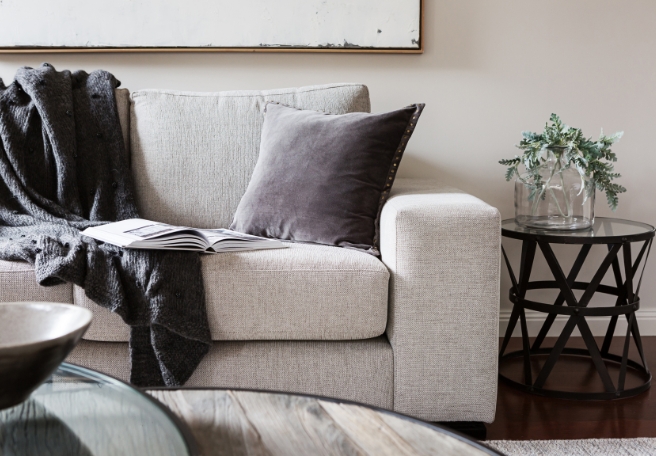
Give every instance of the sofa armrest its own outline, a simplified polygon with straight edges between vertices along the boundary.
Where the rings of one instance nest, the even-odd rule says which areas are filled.
[[[431,421],[493,421],[496,407],[497,381],[500,249],[500,215],[497,209],[468,194],[432,181],[413,179],[398,179],[388,201],[382,209],[380,224],[380,247],[382,259],[391,272],[387,335],[394,351],[394,407],[396,411]]]

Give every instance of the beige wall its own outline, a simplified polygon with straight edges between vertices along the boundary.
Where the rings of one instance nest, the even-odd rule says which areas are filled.
[[[425,51],[423,55],[245,54],[124,54],[0,55],[0,75],[9,84],[17,67],[49,61],[59,68],[107,69],[115,74],[129,89],[162,88],[202,91],[273,88],[342,81],[363,82],[370,87],[374,111],[390,110],[415,102],[428,103],[400,170],[403,176],[430,176],[463,188],[500,209],[504,218],[513,217],[512,185],[503,181],[503,168],[495,163],[499,158],[513,156],[521,129],[539,130],[552,111],[590,135],[597,135],[601,126],[608,132],[625,130],[625,137],[616,147],[619,159],[616,169],[625,176],[621,181],[628,189],[615,216],[656,223],[656,142],[651,135],[656,118],[656,92],[654,88],[656,68],[656,2],[652,0],[425,0]],[[649,265],[642,293],[645,307],[651,306],[654,324],[651,332],[656,334],[656,265]],[[598,215],[611,215],[602,198],[597,205]],[[509,284],[504,272],[502,286],[504,297]],[[648,328],[651,313],[642,311]],[[510,246],[510,254],[517,258],[517,248]],[[505,297],[501,309],[509,309]],[[541,265],[537,274],[545,274]]]

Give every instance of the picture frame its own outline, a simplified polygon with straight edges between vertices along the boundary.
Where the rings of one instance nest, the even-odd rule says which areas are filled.
[[[1,0],[0,5],[0,53],[177,52],[320,52],[361,53],[423,53],[423,0],[277,0],[273,9],[271,0],[251,0],[236,2],[228,0],[187,0],[182,4],[175,0],[115,0],[106,4],[87,0]],[[43,13],[35,16],[31,13],[38,7]]]

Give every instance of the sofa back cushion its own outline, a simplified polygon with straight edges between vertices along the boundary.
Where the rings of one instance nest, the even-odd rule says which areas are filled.
[[[275,101],[302,109],[318,110],[336,114],[371,111],[367,87],[359,84],[334,84],[278,90],[201,93],[155,90],[133,91],[130,118],[132,165],[138,206],[142,217],[167,223],[205,228],[226,227],[230,225],[235,211],[246,189],[258,157],[264,107],[267,101]]]

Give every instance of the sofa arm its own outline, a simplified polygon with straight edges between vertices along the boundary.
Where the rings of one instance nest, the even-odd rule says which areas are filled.
[[[396,411],[430,421],[493,421],[496,407],[497,381],[500,252],[500,216],[497,209],[466,193],[427,180],[411,179],[398,179],[388,201],[383,208],[380,221],[380,247],[382,259],[391,272],[387,335],[394,352],[394,407]]]

